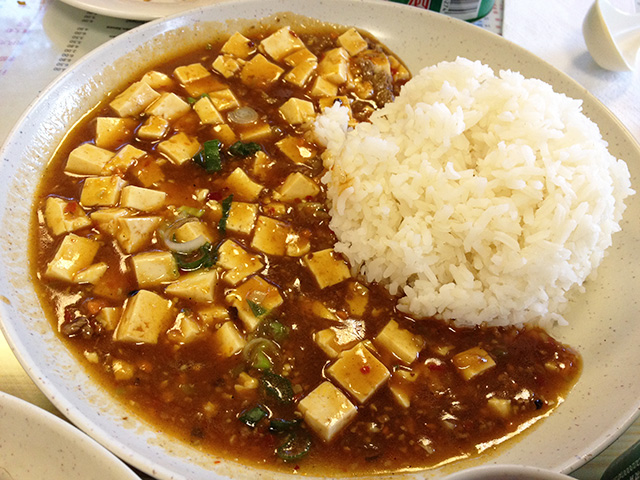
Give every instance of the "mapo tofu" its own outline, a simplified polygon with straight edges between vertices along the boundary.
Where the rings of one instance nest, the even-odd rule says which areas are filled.
[[[480,444],[497,439],[555,408],[578,375],[579,356],[538,329],[493,328],[457,329],[433,319],[412,319],[396,310],[395,301],[381,286],[359,279],[335,247],[324,189],[322,151],[313,138],[312,125],[319,112],[337,102],[348,107],[353,126],[395,96],[410,76],[400,60],[372,37],[356,30],[328,26],[320,31],[288,26],[237,34],[144,73],[100,106],[67,137],[42,183],[35,207],[33,231],[33,268],[43,303],[61,336],[103,383],[141,415],[193,445],[245,463],[282,470],[330,475],[383,472],[429,467],[451,458],[475,454]]]

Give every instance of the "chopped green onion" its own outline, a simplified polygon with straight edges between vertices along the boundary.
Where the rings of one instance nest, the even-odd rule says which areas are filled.
[[[228,151],[232,155],[238,157],[246,157],[251,155],[263,149],[261,147],[258,143],[252,142],[244,143],[239,141],[229,147]]]
[[[271,322],[268,324],[269,332],[272,338],[278,342],[285,340],[288,336],[289,332],[289,328],[280,322],[276,320]]]
[[[210,95],[207,93],[202,93],[200,96],[200,98],[210,98]]]
[[[258,318],[263,316],[269,311],[263,307],[259,304],[249,299],[246,300],[254,316]]]
[[[263,371],[270,370],[273,366],[272,362],[269,356],[262,350],[258,350],[255,355],[253,361],[252,366],[257,369]]]
[[[260,380],[261,385],[266,395],[272,398],[281,404],[291,403],[293,400],[294,394],[291,382],[286,378],[270,372],[264,372]]]
[[[187,215],[199,218],[205,213],[205,209],[200,209],[193,207],[186,206],[182,206],[178,208],[178,213],[183,213]]]
[[[192,158],[194,162],[203,168],[209,173],[213,173],[221,170],[222,168],[220,150],[221,143],[217,140],[210,140],[204,142],[202,151],[201,150]]]
[[[269,431],[273,433],[279,433],[288,432],[298,427],[301,423],[301,419],[297,418],[297,419],[290,420],[278,418],[270,419]]]
[[[305,431],[301,430],[290,434],[282,445],[277,448],[276,452],[279,458],[286,462],[295,461],[300,459],[309,453],[311,445],[311,438]]]
[[[184,271],[192,271],[204,268],[210,268],[216,263],[218,254],[217,249],[209,243],[206,243],[198,249],[199,255],[198,257],[192,260],[185,259],[183,255],[174,253],[174,258],[175,258],[179,268]]]
[[[250,409],[246,410],[237,418],[251,428],[255,428],[258,423],[264,418],[268,416],[268,411],[261,406],[257,406]]]
[[[194,98],[189,96],[189,97],[186,98],[187,103],[191,105],[195,104],[197,100]]]
[[[233,200],[233,195],[230,195],[224,199],[221,204],[222,206],[222,215],[219,222],[218,227],[219,232],[224,235],[226,232],[226,226],[230,211]]]

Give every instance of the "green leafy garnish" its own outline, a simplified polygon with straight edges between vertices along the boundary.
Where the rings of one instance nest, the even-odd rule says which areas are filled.
[[[291,403],[293,400],[294,394],[291,382],[286,378],[270,372],[264,372],[260,380],[262,388],[265,394],[281,404]]]
[[[209,173],[213,173],[221,170],[222,168],[220,148],[221,144],[219,140],[210,140],[204,142],[202,151],[201,150],[192,158],[194,162],[203,168]]]
[[[264,418],[268,416],[268,411],[261,406],[257,406],[250,409],[246,410],[237,418],[251,428],[255,428],[258,423]]]
[[[174,253],[174,258],[175,258],[179,268],[184,271],[192,271],[204,268],[211,268],[217,261],[218,253],[215,247],[209,243],[206,243],[197,250],[197,254],[195,258],[191,255],[187,256],[180,254]]]
[[[246,300],[246,301],[255,317],[259,318],[265,315],[268,311],[263,307],[259,304],[249,299]]]
[[[228,152],[232,155],[238,157],[246,157],[251,155],[263,149],[261,147],[258,143],[252,142],[244,143],[239,141],[229,147]]]
[[[218,227],[219,232],[224,235],[226,232],[226,226],[230,211],[233,199],[233,195],[230,195],[224,199],[221,204],[222,206],[222,215],[219,222]]]
[[[270,420],[269,431],[273,433],[278,433],[289,432],[296,428],[300,425],[302,420],[298,418],[290,420],[278,418],[274,418]]]
[[[311,447],[311,439],[307,432],[300,430],[298,432],[292,433],[286,438],[285,442],[278,447],[276,451],[279,458],[286,462],[294,461],[298,460],[307,455]]]

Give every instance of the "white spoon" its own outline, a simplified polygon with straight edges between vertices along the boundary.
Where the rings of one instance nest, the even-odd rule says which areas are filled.
[[[636,69],[640,47],[640,14],[630,14],[619,10],[610,4],[608,0],[596,0],[588,12],[583,23],[583,35],[589,52],[598,65],[606,69],[616,71],[627,71]]]

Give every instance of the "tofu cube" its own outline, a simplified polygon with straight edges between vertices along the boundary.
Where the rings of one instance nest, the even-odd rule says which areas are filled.
[[[354,56],[368,48],[368,44],[355,28],[351,28],[338,37],[337,41],[338,45],[342,47],[347,51],[349,55]]]
[[[119,245],[125,253],[136,253],[149,244],[162,220],[162,217],[120,217],[115,220],[117,226],[116,233],[116,238]]]
[[[157,116],[165,119],[168,121],[173,121],[183,116],[191,110],[190,105],[174,93],[164,92],[159,98],[146,108],[145,113],[150,116]]]
[[[170,125],[168,120],[159,116],[150,116],[140,127],[137,131],[138,139],[156,141],[164,137],[168,130]]]
[[[234,131],[226,124],[221,124],[217,125],[212,125],[210,130],[213,138],[218,140],[227,148],[237,141],[238,139]]]
[[[172,87],[174,83],[172,79],[167,75],[163,73],[155,71],[150,71],[145,73],[141,80],[143,82],[148,84],[151,88],[156,89],[168,88]]]
[[[211,75],[195,81],[183,86],[189,96],[196,99],[207,95],[211,92],[225,88],[228,85],[217,75]]]
[[[349,56],[347,52],[344,48],[338,47],[325,53],[318,66],[318,74],[330,82],[336,85],[340,85],[346,82],[348,77],[348,60]]]
[[[240,60],[231,55],[227,54],[218,55],[212,64],[212,68],[226,78],[230,78],[240,71],[244,63],[243,60]]]
[[[166,287],[165,293],[172,296],[201,303],[212,303],[215,299],[215,295],[218,278],[218,271],[215,269],[210,269],[191,272],[184,275]]]
[[[292,231],[289,225],[281,221],[262,215],[258,217],[253,238],[251,242],[251,247],[264,253],[270,255],[274,255],[283,256],[286,252],[287,242]]]
[[[87,207],[102,206],[113,206],[117,204],[120,197],[121,190],[128,183],[118,176],[114,175],[110,176],[90,177],[85,179],[80,198],[81,204]]]
[[[160,93],[156,91],[146,82],[139,81],[133,84],[117,96],[114,100],[110,102],[110,108],[121,117],[137,116],[142,112],[153,102],[160,97]]]
[[[294,67],[288,72],[283,77],[285,81],[293,85],[297,86],[301,88],[306,84],[316,70],[318,65],[318,64],[314,62],[302,62]]]
[[[202,64],[198,63],[193,64],[180,66],[173,70],[173,74],[183,86],[188,84],[204,78],[210,76],[211,74]]]
[[[311,89],[310,94],[313,98],[324,97],[335,97],[338,92],[338,86],[326,78],[322,76],[318,76],[315,80]]]
[[[123,314],[113,334],[114,341],[153,344],[157,344],[159,335],[167,330],[172,321],[172,302],[155,293],[147,290],[139,290],[136,294],[130,297],[125,301]]]
[[[264,316],[256,316],[251,306],[252,302],[268,312],[278,307],[283,303],[283,299],[279,292],[278,288],[258,276],[253,276],[228,294],[227,300],[231,306],[237,309],[238,315],[245,327],[246,331],[251,332],[257,328]]]
[[[100,209],[93,212],[89,215],[92,222],[94,222],[99,230],[112,236],[117,235],[118,226],[116,222],[117,219],[123,217],[130,216],[131,212],[129,210],[122,208],[107,208],[105,209]]]
[[[313,275],[321,289],[337,284],[351,277],[349,268],[345,262],[331,249],[325,249],[325,250],[314,252],[305,256],[303,260],[304,265],[308,268]]]
[[[296,172],[289,175],[282,184],[275,191],[279,194],[275,199],[285,202],[292,202],[298,200],[307,200],[314,197],[320,193],[320,188],[314,180],[299,172]]]
[[[214,332],[211,338],[211,344],[214,351],[218,356],[228,358],[241,351],[246,344],[244,336],[240,333],[235,325],[232,321],[227,321],[222,324],[221,327]]]
[[[184,311],[179,312],[173,324],[167,331],[167,338],[174,343],[182,345],[189,343],[200,337],[203,332],[203,330],[199,324],[196,316],[192,312],[183,310]]]
[[[70,152],[65,168],[65,172],[74,174],[85,175],[100,175],[104,167],[111,159],[115,154],[110,151],[91,144],[85,143],[76,148]]]
[[[369,289],[360,283],[358,282],[351,282],[348,286],[345,297],[347,303],[347,307],[350,314],[355,317],[361,317],[365,314],[369,301]]]
[[[218,264],[227,271],[222,276],[223,280],[231,285],[236,285],[249,276],[260,271],[264,266],[259,256],[251,254],[234,241],[230,240],[226,240],[218,249]]]
[[[245,142],[254,141],[259,141],[268,137],[272,135],[273,131],[270,124],[263,121],[259,121],[254,124],[249,125],[248,127],[242,128],[239,133],[241,140]]]
[[[357,409],[341,391],[330,382],[324,381],[304,398],[299,403],[297,408],[302,413],[305,423],[318,435],[325,441],[329,442],[353,420],[357,413]]]
[[[46,225],[55,236],[59,235],[63,233],[67,233],[84,228],[92,224],[91,220],[86,214],[82,207],[76,202],[69,202],[61,198],[55,197],[48,197],[45,203],[44,216]]]
[[[349,392],[360,404],[365,403],[388,379],[390,374],[386,367],[361,342],[354,347],[342,353],[336,362],[327,369],[327,373],[343,388]]]
[[[98,262],[100,263],[93,264],[79,271],[74,275],[73,279],[73,283],[78,284],[97,284],[102,277],[106,272],[109,266],[104,262]]]
[[[131,165],[132,165],[147,154],[144,150],[139,149],[129,144],[128,144],[123,147],[105,164],[100,173],[102,175],[110,175],[116,173],[123,173],[127,171]]]
[[[202,322],[206,325],[211,325],[225,321],[230,320],[231,317],[227,308],[220,305],[210,304],[208,305],[197,309],[197,313]]]
[[[96,124],[95,145],[100,148],[113,149],[120,147],[125,142],[129,141],[133,134],[133,130],[137,124],[135,120],[127,118],[107,117],[97,117]]]
[[[385,53],[377,50],[370,50],[372,49],[361,52],[359,55],[359,57],[365,58],[371,65],[375,73],[381,73],[388,76],[391,76],[391,68],[389,58]]]
[[[311,231],[305,231],[301,233],[292,233],[289,237],[287,241],[286,249],[285,254],[292,257],[300,257],[310,252],[311,246],[310,237],[311,239]]]
[[[188,242],[202,236],[211,244],[214,240],[214,236],[206,224],[199,221],[194,220],[185,223],[179,227],[174,232],[175,240],[178,242]]]
[[[277,81],[284,71],[281,67],[269,61],[262,54],[257,54],[243,66],[240,74],[240,78],[243,83],[249,87],[256,88],[267,88]]]
[[[227,221],[226,226],[227,231],[235,233],[246,234],[246,235],[250,234],[254,227],[258,212],[258,205],[252,203],[238,202],[232,202]]]
[[[283,118],[291,125],[298,125],[313,121],[315,118],[316,114],[314,106],[312,102],[293,97],[292,97],[279,108],[279,110]]]
[[[388,57],[393,78],[394,81],[405,81],[409,80],[411,76],[409,71],[407,69],[396,57],[390,55]]]
[[[387,324],[374,339],[374,343],[390,353],[404,364],[409,365],[416,360],[420,351],[424,348],[425,342],[421,336],[416,335],[405,329],[400,328],[398,324],[395,320],[391,320]]]
[[[293,52],[297,50],[305,48],[304,44],[296,34],[292,32],[289,25],[278,30],[261,41],[260,46],[261,51],[263,51],[276,61],[279,61]]]
[[[303,63],[313,63],[317,64],[317,57],[310,51],[306,48],[302,48],[290,54],[284,58],[284,63],[289,66],[294,67],[299,65]]]
[[[495,367],[496,364],[492,357],[483,349],[479,347],[474,347],[472,348],[457,354],[453,356],[452,361],[457,370],[465,380],[469,380],[489,369]]]
[[[152,287],[168,283],[178,279],[180,275],[177,263],[174,257],[170,252],[159,251],[141,253],[133,256],[131,260],[137,283],[139,288],[145,288]]]
[[[76,274],[81,270],[90,266],[101,244],[98,241],[88,238],[78,236],[72,233],[66,235],[58,248],[54,257],[48,264],[46,269],[45,276],[49,278],[72,282]]]
[[[157,186],[166,179],[163,167],[166,162],[165,158],[148,155],[140,159],[139,159],[131,170],[132,175],[143,185],[141,186],[148,188],[153,186]]]
[[[169,159],[173,164],[180,165],[190,160],[200,150],[201,146],[197,139],[193,138],[182,132],[174,135],[170,138],[158,144],[158,151]]]
[[[512,413],[512,408],[511,401],[507,399],[503,399],[492,397],[487,400],[487,405],[491,411],[501,417],[506,418],[510,417]]]
[[[210,98],[205,96],[199,99],[193,106],[194,111],[195,111],[200,119],[201,123],[207,125],[214,125],[224,123],[224,120],[220,113],[216,108],[212,102]]]
[[[256,49],[254,42],[238,32],[235,32],[220,49],[222,53],[231,55],[243,59],[247,58],[254,53]]]
[[[209,93],[209,98],[217,110],[222,111],[238,108],[240,104],[236,97],[229,88]]]
[[[292,162],[299,164],[305,164],[315,157],[317,153],[315,149],[311,146],[301,137],[288,136],[276,142],[276,145],[280,151],[286,155]]]
[[[313,337],[316,344],[326,353],[329,358],[336,358],[342,352],[352,347],[362,339],[362,332],[352,328],[338,327],[331,327],[314,333]]]
[[[234,195],[234,199],[251,202],[257,200],[264,187],[249,178],[242,168],[238,167],[229,175],[225,181],[225,185]]]
[[[411,403],[411,398],[413,395],[414,386],[418,376],[415,372],[404,370],[398,370],[393,373],[389,382],[389,388],[392,394],[399,405],[405,408],[409,408]]]
[[[165,192],[151,189],[134,186],[130,185],[123,188],[121,193],[120,204],[123,207],[146,212],[156,211],[164,205],[167,194]]]
[[[116,307],[103,307],[96,315],[96,319],[106,331],[113,331],[116,327],[121,316],[122,308]]]

